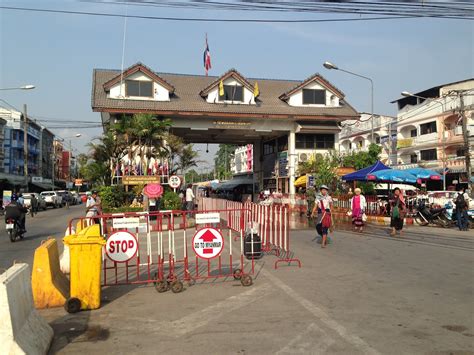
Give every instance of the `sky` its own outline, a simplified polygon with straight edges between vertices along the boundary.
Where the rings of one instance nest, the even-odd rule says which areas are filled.
[[[370,112],[370,87],[368,81],[338,71],[323,69],[322,62],[330,61],[345,69],[372,78],[374,82],[375,113],[396,116],[396,106],[389,102],[399,98],[401,91],[415,92],[441,84],[474,77],[474,21],[442,19],[404,19],[372,21],[311,23],[306,24],[177,22],[128,19],[125,45],[124,68],[140,61],[158,72],[204,74],[202,61],[205,36],[207,32],[212,61],[211,75],[220,75],[234,67],[246,77],[302,80],[318,72],[345,93],[347,101],[361,112]],[[93,121],[100,125],[100,114],[91,111],[92,72],[94,68],[121,69],[124,22],[122,18],[99,17],[4,10],[0,9],[0,88],[34,84],[36,89],[28,91],[0,91],[0,105],[5,106],[3,100],[18,108],[28,105],[28,113],[50,127],[66,122]],[[328,15],[245,13],[141,7],[129,6],[128,13],[152,16],[243,18],[251,17],[296,19],[305,18],[332,18]],[[125,14],[124,5],[91,3],[74,0],[0,0],[0,6],[9,6],[116,13]],[[81,152],[87,152],[87,143],[101,135],[102,128],[86,128],[50,129],[66,140],[80,132],[81,138],[72,138],[73,147]],[[201,152],[200,159],[211,161],[217,147],[210,145],[210,154],[205,154],[206,145],[197,145]]]

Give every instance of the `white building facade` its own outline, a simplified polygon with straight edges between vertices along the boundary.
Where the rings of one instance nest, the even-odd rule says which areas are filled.
[[[341,154],[347,154],[354,151],[367,151],[372,142],[382,147],[381,156],[381,161],[387,165],[392,165],[396,163],[396,152],[395,147],[397,135],[396,122],[396,118],[391,116],[379,115],[373,115],[373,120],[371,114],[365,113],[361,113],[361,120],[348,120],[341,123],[342,128],[339,134],[339,150]],[[373,129],[373,140],[372,137],[372,127]]]
[[[467,186],[471,178],[466,168],[466,152],[468,152],[471,164],[474,151],[474,79],[461,81],[434,87],[394,101],[398,105],[397,124],[397,162],[396,167],[402,169],[416,167],[422,167],[432,169],[440,173],[447,172],[446,179],[442,188],[456,188],[456,185]],[[463,116],[465,116],[466,126],[466,137],[464,137],[463,122]]]

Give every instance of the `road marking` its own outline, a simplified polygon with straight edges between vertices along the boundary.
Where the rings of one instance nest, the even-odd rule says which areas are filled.
[[[359,349],[365,354],[380,354],[362,339],[355,335],[348,332],[346,328],[330,317],[327,313],[317,306],[297,293],[291,288],[269,272],[263,269],[262,268],[262,273],[275,285],[284,291],[284,292],[317,318],[321,322],[326,326],[339,334],[343,339]]]
[[[298,335],[294,338],[283,348],[276,353],[277,355],[290,354],[306,354],[315,352],[320,353],[326,352],[329,347],[335,343],[335,340],[331,337],[322,328],[318,327],[315,323],[311,323],[304,332]]]
[[[266,296],[272,291],[273,287],[268,284],[264,284],[257,287],[253,287],[249,290],[238,295],[232,296],[211,306],[205,308],[197,312],[190,314],[172,322],[166,326],[171,325],[173,329],[172,334],[178,336],[184,335],[208,324],[220,318],[225,314],[249,305],[257,300]]]

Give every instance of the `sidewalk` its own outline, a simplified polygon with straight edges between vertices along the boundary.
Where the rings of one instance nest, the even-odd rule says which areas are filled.
[[[278,270],[273,270],[274,256],[266,256],[259,262],[253,286],[245,288],[232,279],[199,283],[178,294],[170,293],[158,294],[152,286],[115,286],[104,289],[102,309],[70,315],[61,308],[41,311],[55,329],[55,339],[50,353],[70,354],[139,353],[245,354],[349,353],[353,354],[382,353],[386,354],[473,351],[474,325],[472,321],[473,278],[472,263],[473,257],[472,238],[463,237],[464,248],[448,248],[443,244],[414,242],[419,233],[411,234],[409,226],[406,239],[387,237],[383,229],[374,226],[366,235],[353,234],[340,229],[333,234],[333,244],[322,250],[314,240],[315,234],[312,229],[292,232],[293,249],[302,262],[302,268],[281,266]],[[438,235],[449,240],[450,236]]]

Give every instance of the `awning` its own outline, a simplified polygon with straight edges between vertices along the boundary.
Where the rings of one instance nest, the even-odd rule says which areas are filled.
[[[253,180],[252,176],[251,178],[245,177],[247,178],[238,178],[234,179],[218,184],[216,190],[231,190],[241,185],[252,185],[253,181]]]
[[[31,184],[36,186],[44,190],[51,190],[53,188],[52,184],[41,183],[37,182],[31,182]]]

